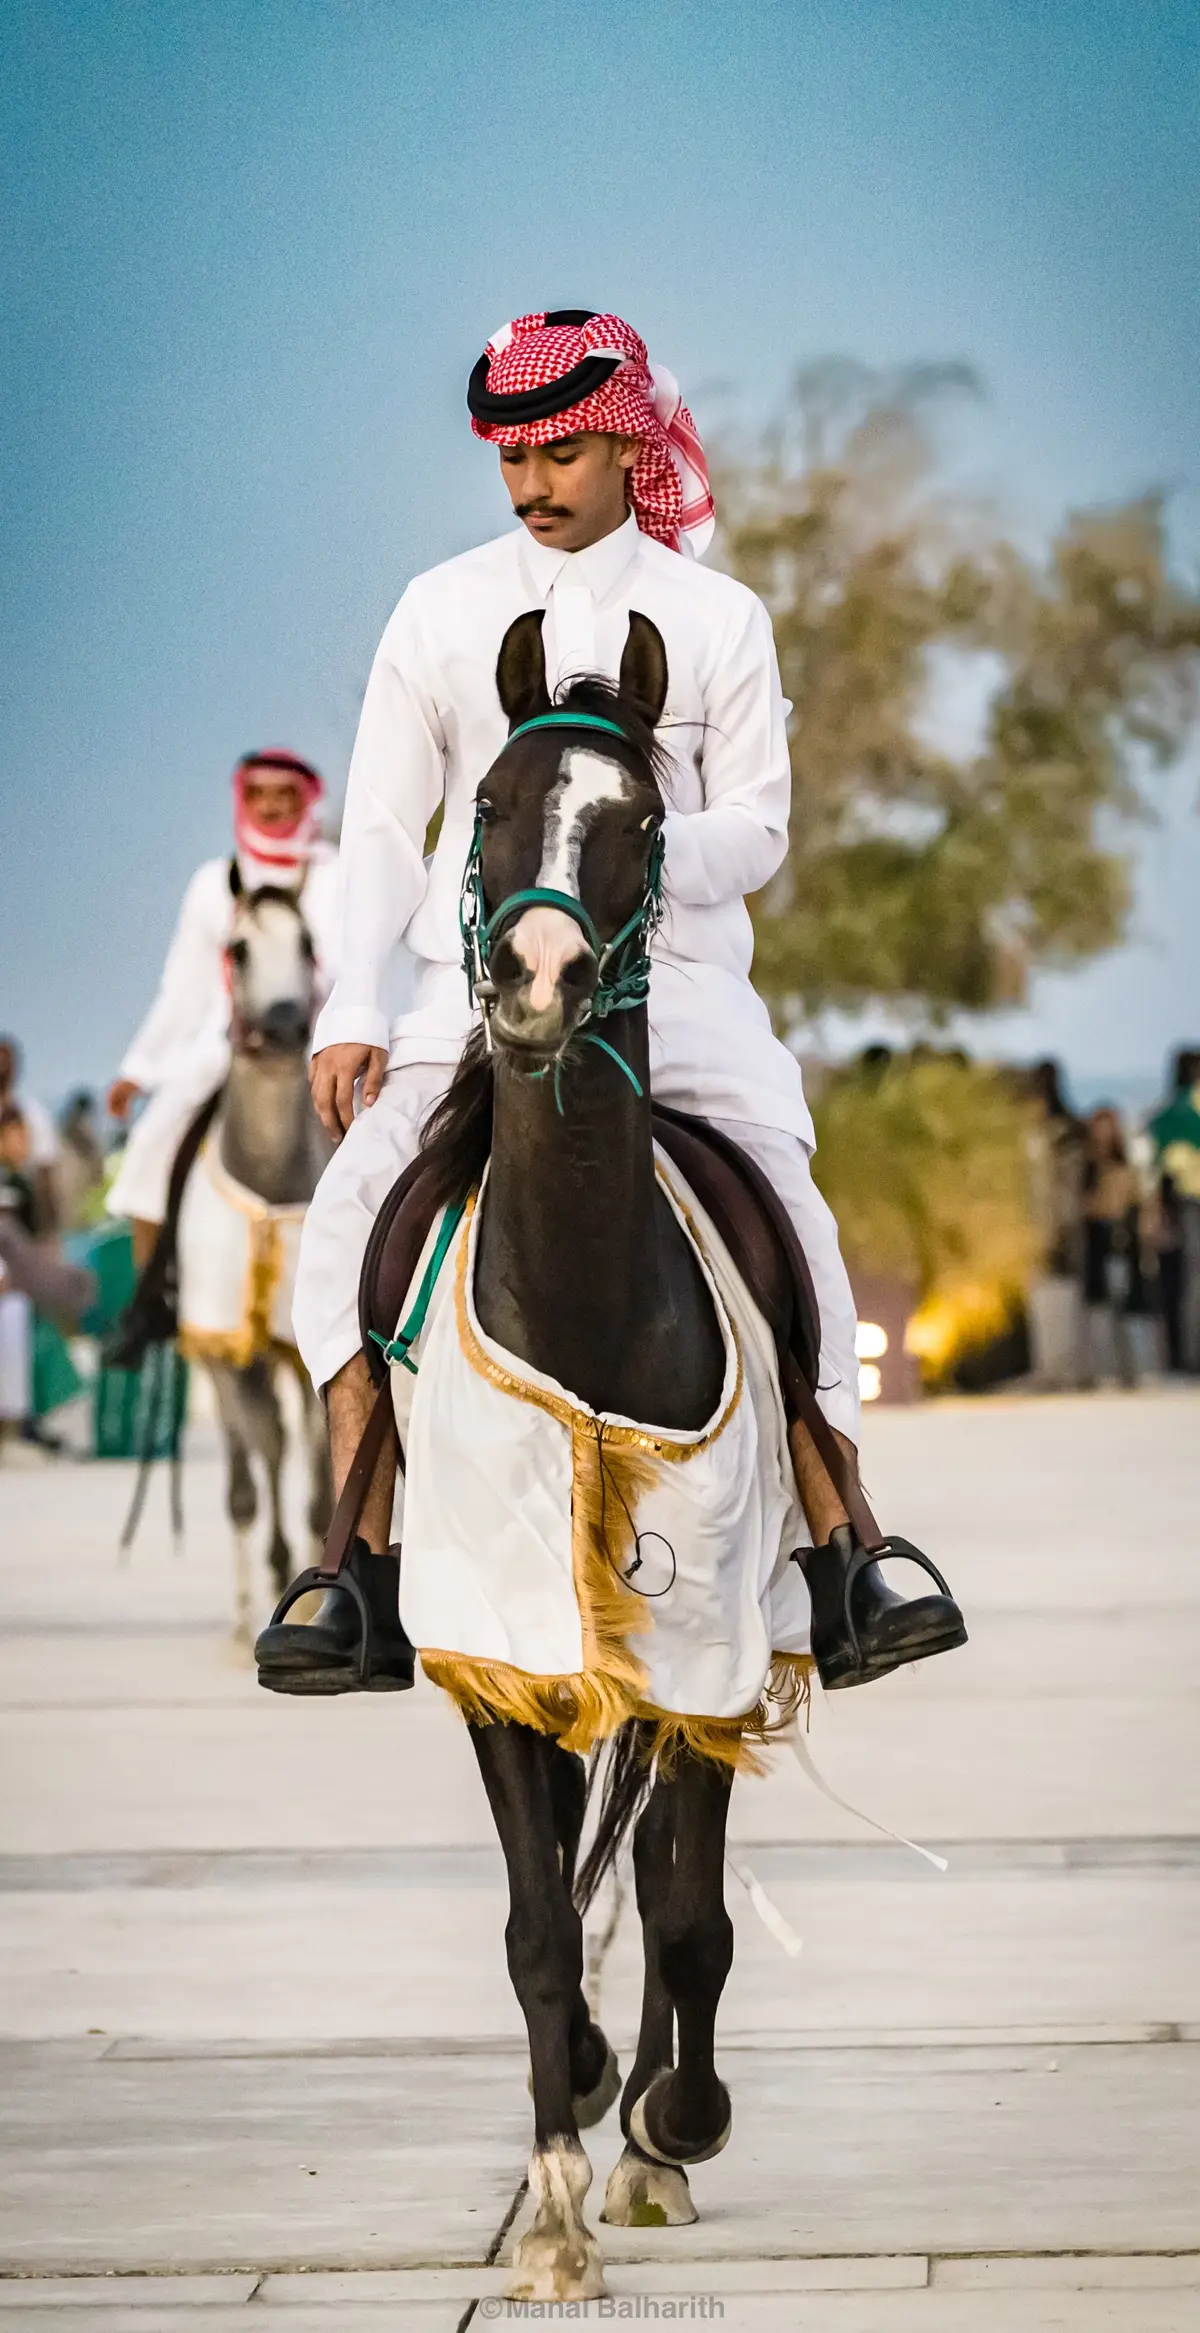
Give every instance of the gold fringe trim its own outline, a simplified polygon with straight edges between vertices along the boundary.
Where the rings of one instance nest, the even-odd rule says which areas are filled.
[[[663,1711],[647,1701],[631,1697],[610,1679],[594,1675],[534,1676],[503,1663],[476,1660],[452,1653],[430,1650],[419,1654],[428,1680],[445,1690],[469,1723],[519,1723],[556,1738],[562,1748],[585,1754],[634,1717],[656,1726],[648,1757],[657,1757],[666,1777],[683,1753],[757,1776],[767,1771],[763,1752],[809,1704],[813,1664],[810,1656],[776,1655],[759,1704],[742,1718],[718,1719]]]
[[[625,1686],[601,1675],[535,1676],[506,1664],[472,1659],[453,1653],[421,1650],[420,1659],[427,1678],[447,1692],[468,1721],[480,1724],[491,1722],[516,1723],[555,1737],[563,1748],[584,1753],[616,1732],[634,1710]]]
[[[638,1714],[656,1719],[652,1754],[658,1759],[661,1772],[668,1777],[681,1752],[749,1774],[762,1776],[768,1769],[763,1752],[811,1702],[812,1656],[775,1654],[762,1696],[754,1709],[741,1718],[719,1719],[689,1716],[643,1708]]]

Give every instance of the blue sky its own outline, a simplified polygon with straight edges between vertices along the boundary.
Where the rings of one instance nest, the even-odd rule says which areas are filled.
[[[253,742],[288,740],[320,762],[340,791],[374,641],[408,576],[504,523],[495,459],[468,435],[464,377],[489,330],[521,307],[590,303],[626,312],[680,377],[700,419],[769,412],[797,361],[832,350],[876,362],[963,355],[985,376],[990,400],[971,440],[975,479],[1003,497],[1020,527],[1043,526],[1066,506],[1167,485],[1181,550],[1200,552],[1200,369],[1197,365],[1200,11],[1176,1],[706,0],[441,0],[7,0],[0,43],[5,425],[0,440],[3,857],[0,869],[0,1019],[25,1034],[33,1080],[49,1093],[107,1076],[148,997],[187,873],[226,842],[228,767]],[[1083,1078],[1155,1071],[1168,1042],[1200,1031],[1200,840],[1193,777],[1179,778],[1167,827],[1149,838],[1133,947],[1081,977],[1042,984],[1030,1022],[998,1031],[1007,1046],[1060,1045]]]

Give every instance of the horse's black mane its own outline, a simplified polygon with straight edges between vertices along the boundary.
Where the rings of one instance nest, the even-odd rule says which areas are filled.
[[[448,1091],[429,1116],[422,1131],[421,1145],[430,1178],[429,1188],[437,1204],[454,1204],[478,1184],[491,1151],[494,1072],[480,1027],[471,1032]],[[554,695],[554,709],[614,721],[664,792],[669,771],[669,756],[659,742],[651,722],[635,700],[622,694],[617,686],[602,675],[583,675],[559,686]]]
[[[585,674],[560,684],[554,695],[554,711],[578,713],[612,721],[622,730],[630,745],[647,766],[660,790],[665,793],[669,782],[670,757],[659,741],[651,722],[636,700],[621,693],[619,687],[607,678],[597,674]]]
[[[420,1135],[429,1181],[426,1187],[437,1205],[457,1203],[478,1185],[491,1151],[494,1072],[492,1060],[487,1052],[482,1029],[473,1027],[446,1094],[431,1112]]]

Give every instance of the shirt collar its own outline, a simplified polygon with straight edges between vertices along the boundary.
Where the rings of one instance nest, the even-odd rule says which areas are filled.
[[[623,525],[586,549],[573,553],[536,541],[523,526],[517,550],[528,581],[541,599],[547,599],[560,574],[566,573],[570,581],[585,583],[598,603],[608,596],[636,555],[641,539],[635,515],[631,511]]]

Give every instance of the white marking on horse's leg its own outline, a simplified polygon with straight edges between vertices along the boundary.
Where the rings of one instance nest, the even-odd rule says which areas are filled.
[[[531,2225],[513,2248],[514,2279],[508,2296],[515,2300],[573,2302],[605,2297],[607,2290],[599,2244],[583,2219],[582,2207],[593,2176],[587,2155],[578,2141],[561,2135],[532,2150],[529,2171],[529,2191],[535,2214]]]
[[[649,2161],[630,2141],[609,2177],[601,2219],[602,2224],[624,2227],[680,2226],[693,2224],[698,2217],[683,2167]]]

